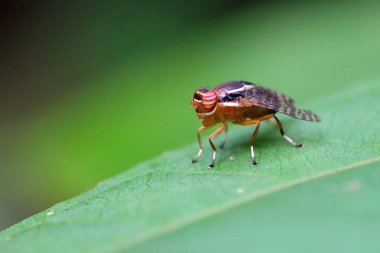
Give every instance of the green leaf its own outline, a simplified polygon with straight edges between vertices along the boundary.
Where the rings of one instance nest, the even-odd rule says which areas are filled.
[[[260,167],[252,168],[250,161],[249,140],[254,127],[232,127],[226,148],[218,153],[216,169],[211,170],[206,169],[212,155],[209,148],[198,164],[190,165],[190,159],[196,155],[197,147],[196,143],[179,150],[165,153],[155,159],[145,162],[122,174],[101,183],[93,189],[77,197],[54,206],[43,212],[27,219],[0,233],[0,251],[9,253],[16,252],[233,252],[367,252],[379,249],[380,217],[379,191],[380,167],[380,109],[379,104],[380,84],[376,82],[368,84],[359,84],[326,98],[310,103],[308,108],[318,113],[322,119],[322,123],[309,123],[281,116],[286,133],[306,146],[302,149],[291,148],[280,136],[277,129],[271,124],[263,125],[257,140],[256,153]],[[231,155],[236,159],[228,159]]]

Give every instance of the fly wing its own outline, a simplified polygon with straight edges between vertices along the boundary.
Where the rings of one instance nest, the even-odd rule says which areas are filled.
[[[256,85],[252,86],[246,86],[246,90],[243,98],[239,99],[242,106],[251,106],[253,105],[270,109],[274,111],[282,113],[298,119],[309,121],[320,121],[320,119],[317,115],[310,111],[297,108],[294,105],[294,100],[291,98],[279,92],[274,91],[268,88]]]

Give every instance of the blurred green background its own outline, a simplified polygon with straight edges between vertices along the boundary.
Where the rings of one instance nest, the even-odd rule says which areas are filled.
[[[0,12],[0,225],[2,229],[53,204],[76,195],[92,187],[102,180],[165,151],[195,141],[195,132],[199,124],[196,115],[189,106],[194,90],[201,86],[211,87],[227,80],[246,79],[284,92],[295,98],[301,107],[309,101],[361,81],[379,78],[380,62],[380,1],[203,1],[197,0],[161,1],[130,1],[46,1],[1,3]]]

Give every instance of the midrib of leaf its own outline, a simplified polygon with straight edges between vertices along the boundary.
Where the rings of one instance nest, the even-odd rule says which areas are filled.
[[[356,163],[340,167],[327,170],[323,172],[310,175],[294,180],[286,182],[261,190],[248,193],[219,205],[214,206],[189,216],[178,219],[163,225],[155,227],[150,231],[141,233],[131,237],[127,243],[123,243],[117,246],[112,246],[112,250],[106,250],[103,252],[119,252],[123,250],[127,250],[145,242],[172,232],[176,230],[214,215],[223,212],[259,198],[267,196],[287,189],[299,185],[306,183],[313,180],[317,180],[335,174],[349,170],[358,169],[366,165],[378,162],[380,161],[380,157],[360,161]],[[253,176],[248,174],[242,174],[248,176]],[[230,173],[220,173],[228,175]],[[203,172],[202,174],[207,174]]]

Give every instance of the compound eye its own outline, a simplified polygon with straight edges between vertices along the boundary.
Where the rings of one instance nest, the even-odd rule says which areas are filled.
[[[202,98],[203,97],[198,94],[196,92],[193,97],[193,100],[199,102],[201,101]]]
[[[214,92],[210,90],[211,91],[207,91],[203,96],[201,101],[202,107],[205,111],[212,111],[216,105],[217,101],[217,96]]]
[[[208,89],[204,88],[199,88],[199,90],[198,88],[194,94],[193,99],[193,101],[200,102],[201,102],[202,98],[203,97],[206,92],[207,94]]]

